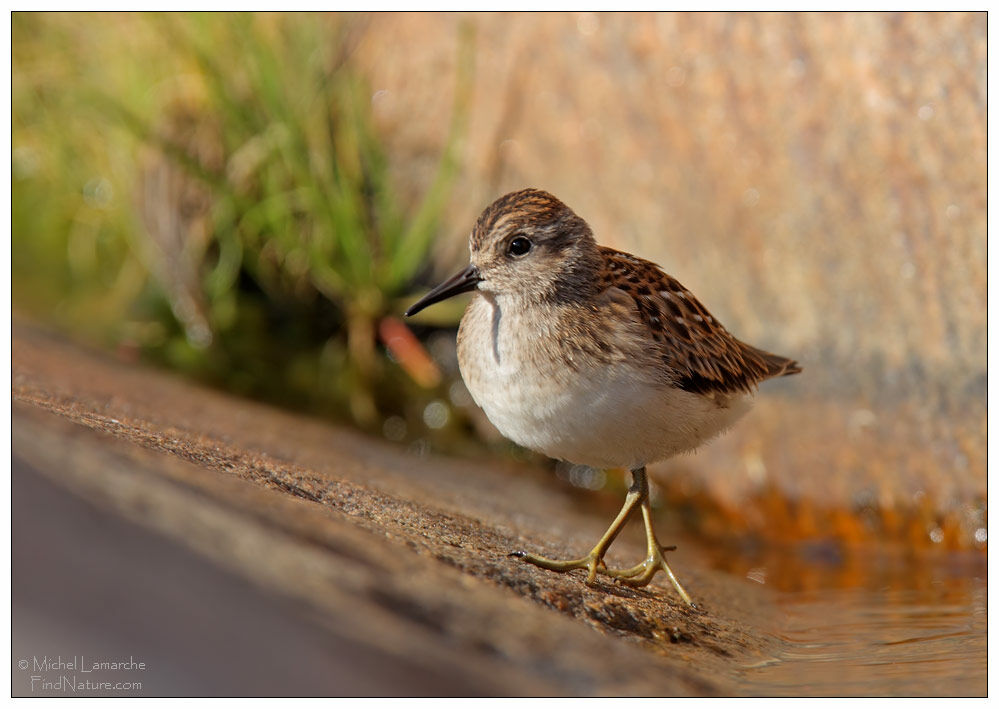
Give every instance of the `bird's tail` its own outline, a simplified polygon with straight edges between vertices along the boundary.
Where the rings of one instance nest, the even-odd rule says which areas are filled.
[[[751,346],[744,345],[762,360],[766,364],[767,370],[767,376],[770,378],[774,377],[787,376],[800,373],[802,369],[798,363],[794,360],[767,352]]]

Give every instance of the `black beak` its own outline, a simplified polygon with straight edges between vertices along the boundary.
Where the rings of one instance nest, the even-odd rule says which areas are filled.
[[[470,265],[459,273],[445,281],[433,289],[425,296],[413,305],[405,313],[406,317],[412,316],[431,305],[461,293],[475,289],[482,279],[477,268]]]

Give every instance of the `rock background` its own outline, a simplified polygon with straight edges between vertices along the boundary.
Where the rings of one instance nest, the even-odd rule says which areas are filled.
[[[838,14],[425,14],[389,13],[362,17],[356,55],[370,77],[375,113],[405,185],[430,179],[448,127],[460,32],[473,30],[476,84],[464,152],[464,178],[453,198],[449,225],[454,240],[440,244],[441,276],[464,258],[464,239],[477,213],[497,195],[530,185],[552,191],[591,223],[600,242],[655,260],[692,290],[737,337],[801,361],[804,375],[765,385],[757,408],[735,431],[696,456],[666,463],[656,470],[671,500],[713,509],[690,517],[704,531],[727,535],[752,531],[781,539],[789,534],[855,540],[887,537],[909,543],[968,548],[985,545],[986,241],[986,17],[984,13]]]

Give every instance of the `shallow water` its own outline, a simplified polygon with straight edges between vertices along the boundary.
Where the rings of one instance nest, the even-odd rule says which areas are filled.
[[[773,585],[778,610],[772,626],[760,629],[778,639],[774,656],[737,669],[744,693],[752,695],[885,696],[985,696],[987,689],[986,659],[987,593],[985,554],[939,553],[901,557],[880,553],[867,555],[854,551],[847,560],[834,555],[817,560],[806,555],[760,560],[744,571],[747,582]]]

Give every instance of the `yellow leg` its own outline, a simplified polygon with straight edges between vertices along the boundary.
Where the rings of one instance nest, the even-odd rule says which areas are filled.
[[[635,509],[648,498],[648,485],[644,468],[633,472],[633,483],[627,494],[624,504],[613,522],[587,556],[571,560],[555,560],[521,551],[512,552],[510,556],[520,558],[527,562],[539,567],[558,572],[565,572],[577,569],[586,569],[588,573],[586,581],[587,585],[593,585],[598,572],[604,573],[606,569],[603,558],[607,550],[616,538]]]
[[[633,483],[629,490],[622,508],[613,522],[595,546],[585,557],[571,560],[555,560],[521,551],[514,552],[510,555],[539,567],[558,572],[565,572],[577,569],[586,569],[588,573],[586,583],[592,586],[598,573],[606,575],[625,585],[639,587],[647,585],[659,570],[667,574],[682,599],[690,606],[694,604],[669,567],[663,555],[664,549],[657,540],[652,523],[647,475],[644,467],[632,471]],[[630,569],[608,569],[602,559],[633,512],[640,505],[647,538],[648,555],[644,561]]]
[[[647,557],[643,562],[634,567],[622,570],[604,569],[603,573],[616,579],[619,583],[630,586],[639,587],[647,585],[659,570],[663,570],[668,576],[677,592],[686,603],[691,606],[695,605],[668,565],[663,554],[664,548],[659,544],[652,525],[651,512],[651,506],[647,498],[642,501],[642,513],[645,526],[647,541]]]

